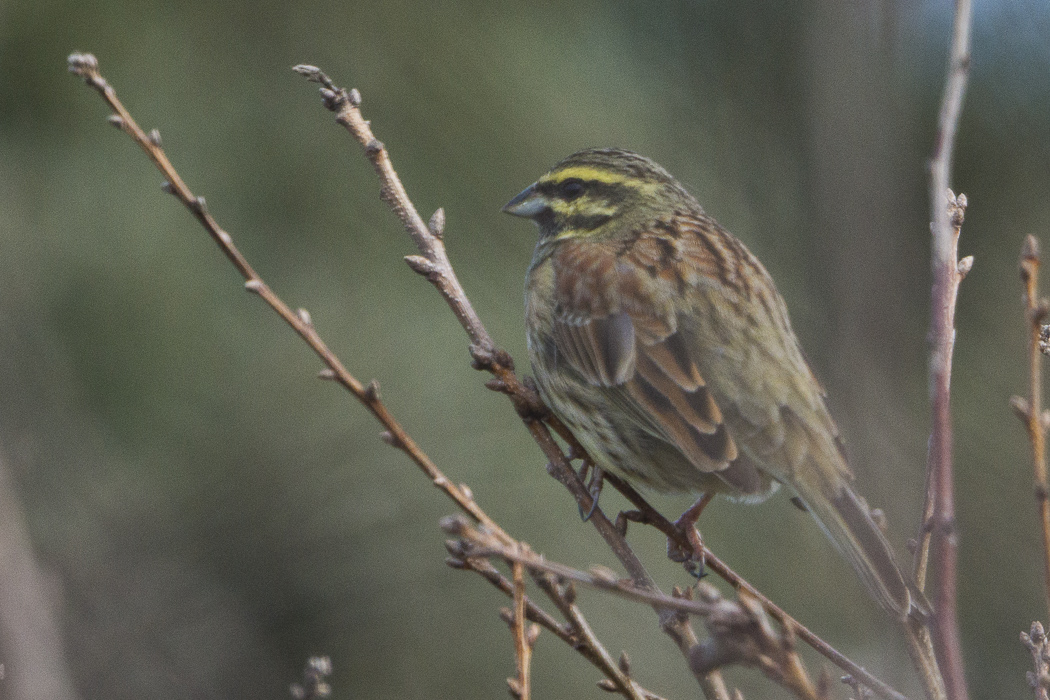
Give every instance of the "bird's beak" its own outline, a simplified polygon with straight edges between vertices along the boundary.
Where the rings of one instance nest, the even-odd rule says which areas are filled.
[[[545,209],[546,205],[541,196],[537,195],[535,184],[524,190],[507,203],[502,209],[503,212],[516,216],[527,218],[532,218],[538,215]]]

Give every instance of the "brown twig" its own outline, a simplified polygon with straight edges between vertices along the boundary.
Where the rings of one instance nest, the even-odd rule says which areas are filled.
[[[439,209],[429,224],[424,224],[393,168],[386,148],[375,136],[360,110],[361,97],[358,91],[339,88],[327,75],[314,66],[300,65],[293,69],[309,80],[319,83],[325,106],[336,114],[336,120],[359,142],[381,181],[381,196],[393,210],[417,245],[421,255],[406,256],[405,260],[413,270],[424,276],[434,285],[453,311],[472,341],[470,350],[475,368],[489,372],[495,376],[486,386],[508,396],[549,461],[548,471],[572,492],[578,503],[590,502],[590,496],[542,419],[552,419],[535,390],[517,377],[511,356],[496,346],[468,301],[449,261],[442,238],[444,215]],[[638,585],[657,590],[655,582],[625,540],[603,514],[597,513],[590,520]],[[687,622],[658,609],[662,630],[674,639],[684,656],[696,641],[696,637]],[[697,677],[707,696],[722,700],[729,700],[703,678]]]
[[[930,364],[933,425],[929,449],[923,521],[915,561],[916,580],[921,589],[925,587],[928,562],[933,561],[936,585],[932,631],[923,620],[909,618],[904,621],[910,653],[926,686],[926,693],[930,700],[967,700],[957,616],[957,534],[955,528],[954,489],[951,448],[950,377],[955,336],[954,317],[959,286],[973,264],[972,256],[958,260],[958,243],[967,203],[965,195],[956,195],[948,189],[944,209],[948,219],[950,270],[945,270],[935,263],[933,291],[934,306],[931,321],[932,350]]]
[[[767,612],[798,637],[831,662],[886,700],[905,700],[904,696],[841,653],[786,612],[737,573],[709,549],[705,548],[705,565],[738,591],[743,591],[762,603]],[[668,537],[676,540],[680,546],[690,546],[683,533],[669,520],[653,508],[636,490],[614,476],[607,474],[605,478],[638,508],[637,512],[624,514],[629,520],[645,523],[655,527]]]
[[[446,276],[455,274],[447,259],[439,228],[423,226],[393,168],[385,147],[374,135],[360,111],[361,96],[357,91],[339,88],[318,67],[298,65],[295,70],[310,80],[321,84],[325,106],[336,113],[336,120],[346,128],[362,146],[383,184],[384,196],[424,255],[405,258],[414,270],[423,274],[435,285],[452,308],[475,344],[472,348],[476,367],[490,371],[497,377],[487,386],[507,394],[511,398],[535,439],[549,460],[548,471],[568,489],[584,512],[589,512],[593,504],[592,497],[541,420],[550,424],[572,447],[574,456],[582,456],[586,453],[565,427],[547,411],[532,388],[518,380],[509,356],[497,349],[468,304],[459,303],[452,294],[463,293],[459,283],[445,280]],[[752,593],[771,607],[770,612],[792,621],[800,637],[845,670],[869,682],[883,697],[900,699],[904,697],[835,650],[825,642],[791,618],[737,575],[733,574],[733,586],[744,584]],[[637,586],[657,590],[652,578],[638,560],[617,527],[609,521],[601,510],[597,508],[590,520],[625,568]],[[661,624],[686,654],[696,636],[690,630],[683,629],[676,617],[661,613]],[[645,500],[627,484],[611,475],[605,478],[638,505]],[[646,503],[649,512],[657,512]],[[682,534],[675,529],[676,538]]]
[[[737,601],[725,600],[711,585],[699,584],[697,595],[717,604],[716,610],[703,619],[710,634],[709,638],[694,650],[693,664],[716,663],[723,659],[759,668],[767,677],[788,689],[797,697],[809,700],[827,700],[829,688],[825,685],[820,688],[812,682],[796,649],[794,635],[790,626],[782,626],[783,632],[779,634],[774,628],[762,604],[745,592],[739,592]]]
[[[562,580],[547,572],[532,570],[531,574],[535,582],[555,604],[565,619],[575,638],[592,648],[596,656],[594,662],[607,676],[597,685],[608,692],[617,692],[628,698],[636,698],[640,700],[660,700],[658,696],[639,685],[630,675],[630,667],[622,654],[620,662],[615,661],[605,648],[599,643],[595,634],[576,603],[576,591],[572,582]]]
[[[600,670],[606,676],[604,689],[619,693],[630,700],[662,700],[658,695],[647,690],[625,675],[594,633],[575,602],[575,590],[571,583],[560,583],[552,576],[532,571],[536,584],[555,604],[566,620],[567,624],[562,624],[525,596],[525,618],[551,632]],[[514,596],[514,584],[490,563],[488,559],[468,556],[460,540],[448,540],[446,544],[451,555],[447,562],[453,568],[475,571],[510,598]]]
[[[520,700],[531,700],[531,656],[536,637],[529,632],[525,623],[526,619],[524,565],[515,562],[512,566],[512,580],[514,609],[510,617],[510,625],[514,639],[517,677],[508,681],[512,694]]]
[[[471,352],[476,368],[489,371],[495,378],[486,385],[508,395],[549,461],[548,471],[566,486],[581,507],[590,508],[591,496],[542,421],[547,421],[558,434],[575,446],[572,435],[546,410],[534,389],[517,378],[511,356],[496,347],[473,310],[454,273],[441,240],[444,218],[441,209],[424,225],[392,167],[385,147],[374,137],[359,110],[360,94],[339,89],[316,68],[301,66],[296,70],[321,84],[326,106],[338,113],[337,119],[360,141],[383,183],[382,195],[405,225],[424,255],[405,258],[412,269],[426,276],[440,291],[472,340]],[[309,314],[303,309],[293,312],[260,278],[207,211],[203,198],[195,197],[168,161],[155,130],[147,135],[131,117],[98,71],[96,59],[89,54],[74,54],[69,57],[70,69],[101,94],[114,112],[109,121],[133,138],[167,178],[164,188],[188,208],[246,280],[245,288],[259,295],[309,344],[327,366],[320,377],[336,381],[350,391],[385,426],[384,441],[405,452],[440,489],[490,532],[514,542],[474,501],[469,489],[452,484],[392,416],[379,398],[379,385],[374,381],[365,386],[349,373],[316,332]],[[618,529],[599,509],[590,520],[639,588],[660,592]],[[686,617],[654,605],[660,615],[661,626],[676,642],[686,659],[698,640]],[[903,697],[836,652],[833,662],[866,679],[884,698],[899,700]],[[728,700],[730,694],[718,674],[696,675],[707,697]],[[807,644],[820,638],[808,633]],[[584,454],[576,445],[576,454]]]
[[[351,392],[376,418],[386,429],[382,435],[384,441],[406,453],[436,486],[489,531],[508,542],[514,542],[477,504],[468,488],[453,484],[436,466],[393,417],[381,400],[378,382],[373,380],[367,387],[349,373],[316,331],[309,313],[303,309],[293,312],[264,282],[234,245],[231,236],[223,230],[206,210],[203,198],[195,197],[175,170],[163,150],[158,132],[145,133],[118,99],[113,89],[99,73],[97,59],[90,54],[72,54],[69,58],[70,71],[81,77],[103,97],[114,113],[109,121],[126,133],[142,148],[166,178],[164,190],[174,195],[188,208],[246,280],[246,289],[257,294],[286,321],[323,361],[327,368],[320,373],[321,378],[335,381]],[[519,382],[513,372],[513,364],[508,355],[495,349],[459,287],[437,280],[436,284],[444,296],[458,292],[465,300],[450,301],[472,338],[477,341],[472,350],[476,365],[498,374],[505,373],[511,381],[507,393],[514,391],[515,405],[524,416],[542,410],[542,404],[531,390]],[[530,429],[552,459],[560,460],[554,470],[573,472],[567,460],[541,422],[531,420]],[[426,234],[437,238],[441,229],[443,216],[435,215]],[[409,209],[394,207],[400,215]],[[635,556],[639,572],[645,570]],[[455,276],[449,264],[446,273]],[[446,261],[440,245],[441,253],[437,257]],[[404,193],[403,187],[393,189]],[[609,523],[607,531],[614,531]]]
[[[1019,637],[1032,654],[1034,670],[1027,673],[1027,680],[1035,694],[1036,700],[1050,700],[1048,693],[1050,686],[1050,644],[1041,624],[1037,621],[1032,623],[1029,633],[1021,632]]]
[[[925,584],[925,568],[932,540],[935,580],[933,642],[943,674],[943,689],[926,676],[927,694],[933,699],[944,695],[951,700],[966,700],[967,694],[957,616],[957,534],[955,528],[954,484],[952,460],[952,426],[950,408],[950,379],[955,335],[954,316],[959,285],[972,263],[972,258],[958,259],[958,237],[966,204],[965,196],[954,197],[949,188],[954,145],[969,73],[972,10],[970,0],[957,0],[949,53],[949,67],[939,115],[936,139],[930,167],[930,186],[932,243],[931,338],[930,381],[932,420],[927,481],[927,501],[917,557],[917,581]]]
[[[937,139],[931,164],[930,189],[932,216],[932,266],[933,272],[931,324],[931,397],[933,420],[929,460],[929,499],[932,503],[932,524],[926,528],[932,530],[936,579],[934,640],[944,675],[947,695],[952,700],[964,700],[967,696],[957,619],[957,540],[955,525],[950,398],[950,382],[955,333],[954,317],[959,285],[972,263],[972,258],[958,261],[958,239],[966,204],[965,196],[955,197],[949,188],[954,143],[968,78],[970,57],[971,0],[957,0],[949,58],[949,69],[939,117]]]
[[[508,545],[458,515],[442,519],[441,528],[461,539],[463,557],[500,557],[516,567],[525,566],[531,571],[544,573],[563,581],[570,581],[664,609],[702,617],[711,637],[690,649],[690,665],[696,673],[706,675],[728,664],[740,664],[757,667],[767,676],[805,700],[819,700],[819,695],[795,649],[793,631],[785,626],[782,636],[774,630],[760,602],[745,591],[741,591],[739,601],[725,601],[711,585],[701,584],[699,599],[693,599],[690,591],[669,597],[659,592],[637,587],[628,579],[623,579],[604,567],[593,567],[589,573],[549,560],[522,546]],[[619,667],[625,672],[626,663],[621,660]]]
[[[69,70],[81,77],[103,97],[114,113],[109,122],[127,134],[138,144],[166,178],[163,189],[177,198],[198,220],[225,255],[245,279],[245,288],[261,297],[314,351],[326,366],[320,377],[337,382],[353,394],[386,429],[382,436],[387,443],[408,455],[437,487],[443,491],[465,512],[494,531],[512,540],[476,503],[469,492],[451,482],[413,440],[381,401],[378,382],[374,380],[366,386],[353,376],[327,346],[315,328],[309,313],[302,308],[295,312],[269,288],[236,247],[230,235],[222,229],[207,210],[204,198],[195,196],[177,173],[162,148],[158,131],[154,130],[148,135],[142,130],[119,100],[114,90],[99,73],[97,60],[92,54],[74,54],[69,57]]]
[[[575,592],[571,585],[559,587],[553,579],[545,580],[534,574],[534,578],[539,586],[557,606],[567,620],[567,624],[560,623],[526,596],[524,600],[526,619],[539,625],[567,644],[606,675],[606,680],[612,684],[613,692],[618,692],[631,700],[662,700],[659,696],[645,689],[633,681],[622,676],[616,664],[593,632],[575,603]],[[448,540],[446,544],[451,555],[447,562],[452,568],[475,571],[509,597],[513,598],[515,585],[485,558],[467,556],[460,540]]]
[[[1040,253],[1038,240],[1029,234],[1023,243],[1020,261],[1020,272],[1024,290],[1025,315],[1028,326],[1030,387],[1028,400],[1015,396],[1011,398],[1011,403],[1017,414],[1025,424],[1032,446],[1034,489],[1043,537],[1044,559],[1044,580],[1048,606],[1050,611],[1050,498],[1045,451],[1045,437],[1047,417],[1042,409],[1041,400],[1042,381],[1041,377],[1042,353],[1040,347],[1043,342],[1044,324],[1050,309],[1050,300],[1039,298],[1038,281],[1040,265]]]

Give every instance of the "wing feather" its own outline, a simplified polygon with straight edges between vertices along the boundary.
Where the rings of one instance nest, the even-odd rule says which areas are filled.
[[[591,384],[609,389],[614,400],[625,408],[642,429],[677,447],[697,469],[703,472],[723,472],[741,455],[724,425],[723,416],[690,354],[688,343],[679,329],[667,287],[673,281],[649,274],[639,266],[619,264],[615,252],[594,246],[574,246],[569,243],[562,246],[555,260],[557,309],[553,335],[561,356]],[[749,475],[741,480],[742,484],[756,481]],[[646,294],[656,294],[660,299],[647,300]],[[740,468],[741,475],[754,470]]]

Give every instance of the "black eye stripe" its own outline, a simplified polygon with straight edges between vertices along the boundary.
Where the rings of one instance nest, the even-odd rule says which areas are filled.
[[[605,200],[611,203],[618,203],[623,201],[632,190],[629,186],[617,183],[611,183],[599,180],[587,180],[576,178],[570,178],[560,181],[544,181],[537,184],[536,189],[542,194],[553,199],[561,199],[569,202],[585,193],[592,198]],[[565,191],[566,185],[572,185],[573,194]]]

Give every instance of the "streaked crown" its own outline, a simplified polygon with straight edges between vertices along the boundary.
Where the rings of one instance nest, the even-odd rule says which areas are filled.
[[[632,220],[651,211],[666,210],[668,200],[679,201],[684,197],[695,205],[695,201],[683,190],[666,170],[651,160],[632,152],[618,149],[587,149],[568,156],[532,185],[514,198],[503,209],[506,213],[535,220],[543,238],[565,238],[581,236],[615,235],[618,231],[629,231]]]

